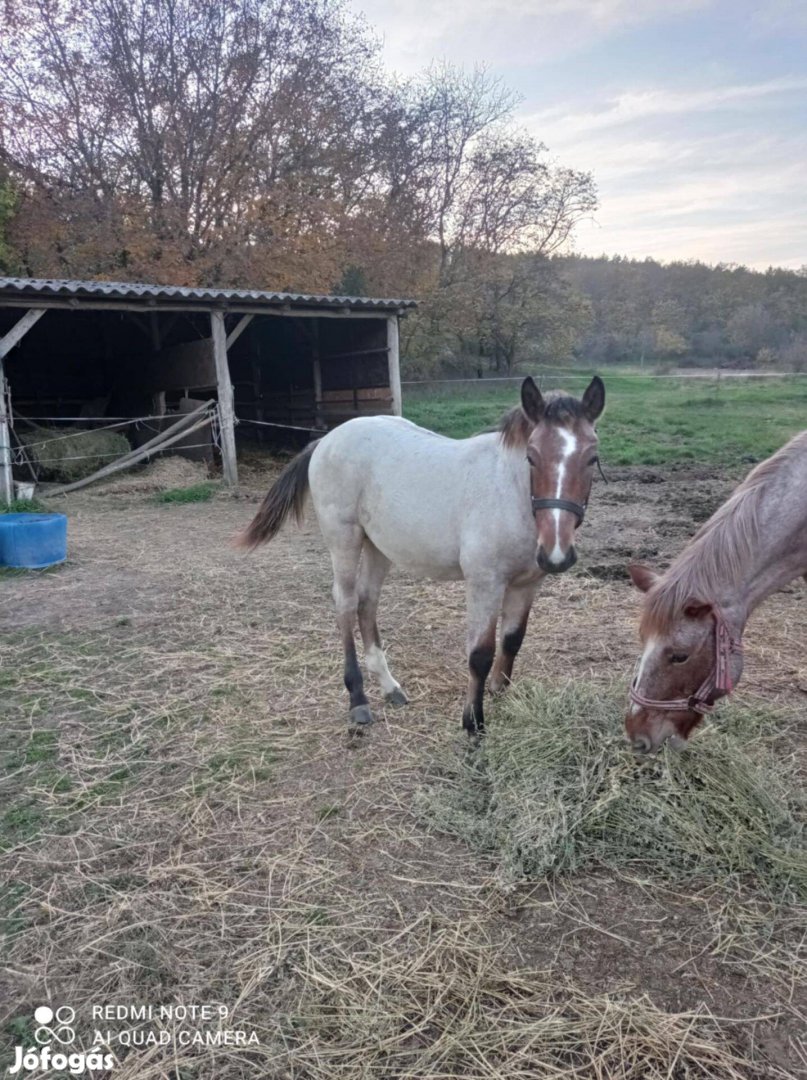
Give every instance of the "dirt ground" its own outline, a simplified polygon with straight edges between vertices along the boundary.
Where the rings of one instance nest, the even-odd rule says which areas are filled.
[[[56,816],[34,826],[0,863],[19,891],[12,915],[19,931],[0,973],[2,1015],[14,1018],[49,995],[75,1002],[81,1023],[91,1000],[133,1001],[155,993],[237,1000],[257,1031],[276,1034],[264,1010],[289,1008],[272,922],[275,909],[323,913],[308,920],[392,934],[424,917],[477,926],[508,965],[551,969],[587,993],[643,995],[669,1013],[705,1011],[726,1021],[724,1035],[768,1077],[807,1076],[807,1003],[803,987],[772,981],[764,967],[723,956],[703,924],[701,905],[646,884],[602,873],[504,892],[496,887],[492,866],[457,841],[431,831],[413,807],[413,795],[445,748],[462,747],[464,598],[462,584],[422,582],[394,572],[386,587],[379,616],[391,669],[411,699],[403,711],[383,707],[376,685],[367,685],[379,722],[360,739],[348,738],[341,663],[331,612],[329,560],[312,520],[250,556],[231,548],[229,538],[250,518],[274,468],[254,461],[245,470],[241,496],[188,505],[158,505],[139,491],[84,492],[69,499],[70,559],[58,571],[0,579],[0,660],[7,727],[13,739],[40,728],[59,730],[51,767],[69,777],[67,795],[45,774],[36,784]],[[635,557],[662,568],[729,492],[736,478],[703,470],[609,469],[610,484],[597,483],[579,542],[579,566],[540,591],[515,676],[542,679],[626,680],[636,657],[636,601],[624,568]],[[742,695],[759,695],[790,710],[802,709],[807,691],[807,595],[800,581],[771,598],[748,625]],[[153,1051],[127,1056],[114,1076],[304,1076],[292,1069],[235,1065],[229,1056],[181,1073]],[[730,724],[730,704],[717,722]]]

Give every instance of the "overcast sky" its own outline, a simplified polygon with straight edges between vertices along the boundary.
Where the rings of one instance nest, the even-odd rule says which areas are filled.
[[[469,66],[481,63],[520,93],[519,121],[543,141],[558,162],[594,173],[601,205],[593,220],[579,226],[574,247],[583,253],[742,263],[763,269],[771,264],[797,268],[807,263],[807,0],[463,0],[351,0],[381,35],[387,65],[403,74],[413,74],[438,58]]]

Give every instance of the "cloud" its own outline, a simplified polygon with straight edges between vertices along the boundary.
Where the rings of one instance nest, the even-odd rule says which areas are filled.
[[[593,222],[582,223],[577,232],[577,250],[591,254],[608,251],[632,256],[738,262],[764,268],[772,264],[798,267],[807,262],[807,185],[803,184],[807,159],[807,134],[792,114],[785,120],[788,105],[801,106],[807,78],[781,78],[681,90],[660,87],[627,90],[610,98],[602,110],[542,110],[524,118],[529,129],[546,143],[563,163],[592,172],[600,190],[600,207]]]
[[[807,264],[807,256],[800,234],[803,229],[803,213],[793,210],[774,217],[741,223],[708,223],[695,225],[615,222],[612,226],[586,221],[578,228],[576,251],[590,255],[619,254],[638,259],[651,257],[663,261],[696,259],[710,263],[736,263],[763,270],[773,265],[797,269]]]
[[[589,45],[623,29],[660,18],[677,18],[697,9],[710,6],[713,0],[677,0],[673,7],[668,0],[466,0],[459,6],[455,0],[351,0],[352,7],[365,15],[381,36],[386,60],[393,69],[410,74],[420,70],[436,58],[470,65],[481,62],[493,66],[517,63],[534,65],[582,51]]]
[[[494,0],[373,0],[351,0],[383,34],[386,63],[405,74],[422,70],[435,58],[469,66],[480,62],[527,94],[518,122],[544,143],[558,163],[591,172],[600,190],[600,211],[578,229],[578,249],[593,253],[605,250],[638,256],[736,261],[756,266],[807,264],[807,184],[807,131],[803,118],[807,87],[807,68],[798,49],[800,32],[807,27],[806,0],[773,0],[762,6],[741,0]]]
[[[807,88],[807,77],[789,77],[753,83],[711,87],[698,90],[675,91],[664,88],[626,91],[610,99],[602,109],[570,113],[567,107],[556,106],[527,115],[524,119],[527,126],[536,131],[553,130],[562,142],[567,142],[586,133],[660,117],[712,112],[737,107],[745,109],[754,104],[763,105],[775,104],[771,99],[803,93]]]

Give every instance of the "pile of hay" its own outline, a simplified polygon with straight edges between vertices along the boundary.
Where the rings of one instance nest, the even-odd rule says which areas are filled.
[[[155,459],[145,466],[140,465],[129,471],[100,482],[88,490],[90,495],[154,494],[203,483],[208,479],[209,471],[205,464],[176,455]]]
[[[514,688],[495,712],[483,747],[448,765],[444,777],[418,797],[430,822],[498,855],[501,877],[510,881],[603,864],[619,870],[648,870],[669,879],[750,880],[766,895],[785,901],[807,900],[806,803],[788,762],[776,757],[771,746],[778,718],[755,707],[733,703],[726,718],[699,731],[685,752],[665,750],[650,760],[637,762],[622,739],[624,695],[616,692],[604,694],[576,682],[560,688],[526,683]]]
[[[38,474],[40,479],[66,483],[82,479],[127,453],[132,449],[128,439],[117,430],[89,430],[78,428],[47,428],[38,426],[25,428],[19,427],[16,432]]]
[[[657,1009],[647,997],[591,996],[543,971],[503,969],[479,922],[462,920],[449,927],[427,914],[383,943],[345,947],[329,940],[327,949],[296,949],[285,938],[285,976],[296,984],[295,1010],[290,1016],[277,1015],[278,1045],[272,1048],[273,1075],[320,1080],[421,1080],[425,1077],[461,1077],[465,1080],[513,1080],[518,1077],[563,1080],[746,1080],[786,1076],[777,1069],[764,1070],[730,1043],[721,1027],[706,1011],[671,1014]]]

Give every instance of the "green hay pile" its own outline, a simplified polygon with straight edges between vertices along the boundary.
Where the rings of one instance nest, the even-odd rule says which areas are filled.
[[[67,483],[86,477],[130,451],[131,447],[127,438],[118,431],[69,428],[19,427],[16,432],[41,479]]]
[[[807,844],[805,840],[805,803],[788,763],[776,757],[770,744],[782,721],[761,710],[733,702],[727,717],[699,731],[687,751],[664,750],[652,759],[637,763],[623,740],[624,693],[603,694],[581,683],[560,688],[523,684],[513,689],[495,712],[484,744],[447,768],[442,780],[419,796],[421,808],[432,823],[498,855],[502,878],[511,881],[604,864],[618,870],[651,871],[668,879],[749,879],[768,896],[790,901],[807,899]]]

